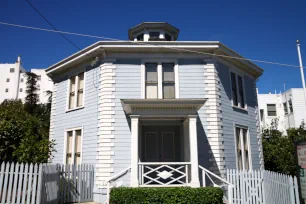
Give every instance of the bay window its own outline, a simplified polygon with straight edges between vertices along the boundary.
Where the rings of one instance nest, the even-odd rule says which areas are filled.
[[[82,107],[84,104],[84,72],[70,78],[69,81],[69,96],[68,109],[74,109],[80,107]]]

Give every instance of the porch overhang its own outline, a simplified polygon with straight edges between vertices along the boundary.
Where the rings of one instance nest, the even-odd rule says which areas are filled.
[[[121,99],[122,106],[126,114],[131,115],[138,115],[141,117],[184,117],[188,115],[197,115],[197,111],[203,106],[207,99],[203,98],[204,99]]]

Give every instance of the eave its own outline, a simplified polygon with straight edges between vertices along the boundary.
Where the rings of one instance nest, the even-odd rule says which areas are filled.
[[[208,99],[201,99],[121,99],[121,103],[126,114],[129,115],[139,115],[142,117],[176,117],[180,116],[182,117],[188,115],[197,115],[198,110],[202,107],[207,100]]]
[[[244,58],[218,41],[166,41],[168,42],[162,41],[141,42],[129,41],[100,41],[76,53],[53,65],[46,69],[46,73],[50,76],[54,73],[56,73],[63,69],[76,65],[78,63],[80,63],[97,56],[102,56],[107,52],[125,52],[129,53],[134,52],[161,52],[165,53],[169,52],[174,53],[188,53],[192,54],[192,52],[200,54],[203,53],[217,54],[231,56],[234,58],[223,58],[232,63],[243,68],[247,68],[247,71],[256,77],[258,77],[262,74],[263,70],[259,67],[253,63],[247,60],[242,60],[238,58]]]

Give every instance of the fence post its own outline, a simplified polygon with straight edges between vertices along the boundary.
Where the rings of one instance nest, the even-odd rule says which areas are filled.
[[[290,202],[291,204],[295,204],[294,196],[294,192],[293,183],[292,177],[289,177],[289,181],[290,191]]]
[[[39,165],[38,176],[38,183],[37,192],[38,190],[37,194],[37,198],[36,203],[39,204],[41,203],[41,199],[42,183],[42,164]]]
[[[229,185],[228,188],[228,204],[233,204],[233,187],[234,189],[233,185]]]
[[[294,184],[295,194],[295,198],[296,204],[300,204],[299,194],[298,185],[297,177],[295,175],[294,177]]]

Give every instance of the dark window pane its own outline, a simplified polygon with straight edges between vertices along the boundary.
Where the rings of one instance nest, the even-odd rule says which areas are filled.
[[[244,95],[243,84],[242,77],[240,76],[238,76],[238,81],[239,91],[240,101],[240,105],[243,109],[245,106]]]
[[[232,91],[232,95],[233,105],[238,106],[238,99],[237,94],[236,79],[236,75],[233,73],[231,73],[231,77]]]
[[[163,81],[166,82],[174,82],[174,64],[172,63],[164,63],[162,64],[163,72]]]
[[[166,41],[172,41],[172,39],[170,35],[166,33],[165,36]]]
[[[10,73],[14,73],[15,69],[14,68],[10,68]]]
[[[146,81],[149,82],[155,82],[159,81],[157,79],[157,64],[155,63],[147,63],[146,66]]]
[[[288,101],[289,105],[290,113],[293,113],[293,109],[292,100],[291,99]]]
[[[158,32],[149,32],[150,40],[154,40],[159,39],[159,37],[160,33]]]
[[[268,116],[276,116],[277,115],[276,112],[276,104],[267,104],[267,110]]]
[[[144,34],[141,34],[137,36],[137,41],[143,41],[144,39]]]
[[[261,121],[263,121],[264,111],[264,109],[260,109],[260,117]]]
[[[175,98],[175,87],[174,83],[165,83],[167,84],[163,84],[163,98],[166,99],[171,99]]]
[[[287,102],[283,103],[283,106],[285,115],[289,114],[288,113],[287,103],[285,103]]]

